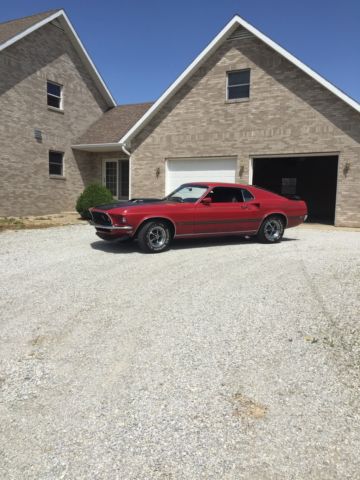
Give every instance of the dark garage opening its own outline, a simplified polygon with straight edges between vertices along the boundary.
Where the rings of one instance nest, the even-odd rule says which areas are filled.
[[[313,156],[309,157],[294,157],[260,158],[253,159],[253,184],[286,196],[296,195],[307,202],[309,216],[307,221],[321,223],[334,224],[335,218],[336,191],[337,183],[338,156]]]

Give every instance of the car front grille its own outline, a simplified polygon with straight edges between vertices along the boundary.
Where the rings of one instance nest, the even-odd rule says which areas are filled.
[[[95,224],[98,225],[111,226],[112,224],[110,218],[107,214],[100,212],[94,212],[93,210],[92,215],[92,217]]]

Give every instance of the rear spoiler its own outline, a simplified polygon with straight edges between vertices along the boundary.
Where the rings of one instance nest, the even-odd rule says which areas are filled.
[[[282,196],[291,200],[302,200],[301,197],[295,194],[279,194]]]
[[[293,200],[301,200],[303,199],[299,196],[295,194],[289,194],[276,192],[272,190],[267,189],[257,185],[251,185],[258,189],[266,191],[274,194],[283,197]]]

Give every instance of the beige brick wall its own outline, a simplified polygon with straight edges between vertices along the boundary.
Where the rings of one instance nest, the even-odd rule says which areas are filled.
[[[165,184],[165,162],[168,157],[236,156],[238,160],[237,180],[246,184],[249,180],[249,160],[256,155],[283,155],[339,152],[339,163],[336,220],[336,225],[360,226],[360,115],[259,40],[254,38],[227,40],[153,119],[132,143],[132,196],[151,196],[164,194]],[[251,97],[249,101],[228,104],[225,100],[226,86],[226,72],[231,69],[251,68]],[[343,174],[346,164],[351,165],[348,174]],[[154,175],[158,166],[161,172],[158,178]]]
[[[9,215],[25,215],[51,213],[74,210],[75,200],[86,184],[98,179],[98,163],[94,155],[82,152],[72,152],[71,143],[108,108],[96,88],[88,73],[64,32],[49,23],[0,53],[0,109],[1,113],[0,134],[0,216]],[[64,103],[64,114],[47,109],[46,85],[47,78],[63,85]],[[65,179],[50,178],[48,168],[48,152],[51,149],[65,152]],[[41,129],[43,136],[42,144],[34,139],[34,128]]]

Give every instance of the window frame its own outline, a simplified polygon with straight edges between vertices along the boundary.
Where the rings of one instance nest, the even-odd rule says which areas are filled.
[[[65,176],[65,169],[64,152],[57,150],[49,150],[48,153],[48,161],[49,177],[52,178],[64,178]],[[50,155],[53,153],[62,155],[61,156],[61,161],[62,159],[61,166],[61,174],[53,173],[50,172],[50,163],[51,165]],[[54,164],[57,165],[59,164]]]
[[[64,110],[63,109],[63,85],[51,80],[47,79],[46,84],[47,104],[48,108],[60,111]],[[51,84],[60,87],[60,96],[53,94],[48,92],[48,84]],[[49,96],[53,98],[59,99],[59,107],[54,106],[49,104],[48,101]]]
[[[236,187],[236,186],[232,187],[228,186],[224,186],[218,185],[220,186],[214,186],[210,188],[205,197],[209,196],[212,198],[210,195],[217,189],[221,189],[227,191],[231,190],[232,191],[236,191],[237,198],[240,199],[241,197],[241,201],[237,201],[235,202],[231,201],[213,202],[212,200],[212,205],[234,204],[238,204],[245,203],[245,202],[242,190],[244,190],[240,187]]]
[[[249,101],[250,99],[251,76],[251,68],[242,68],[244,69],[231,70],[227,71],[226,74],[226,102],[236,102]],[[229,86],[229,75],[236,73],[244,72],[246,71],[250,72],[249,73],[249,82],[247,83],[243,83]],[[229,98],[229,88],[236,87],[242,87],[244,86],[248,86],[249,88],[249,93],[247,97],[245,97]]]
[[[244,203],[252,201],[256,198],[255,197],[252,192],[249,192],[251,191],[245,188],[241,188],[243,200]],[[248,192],[246,193],[250,194],[251,198],[247,199],[245,197],[244,192]]]

